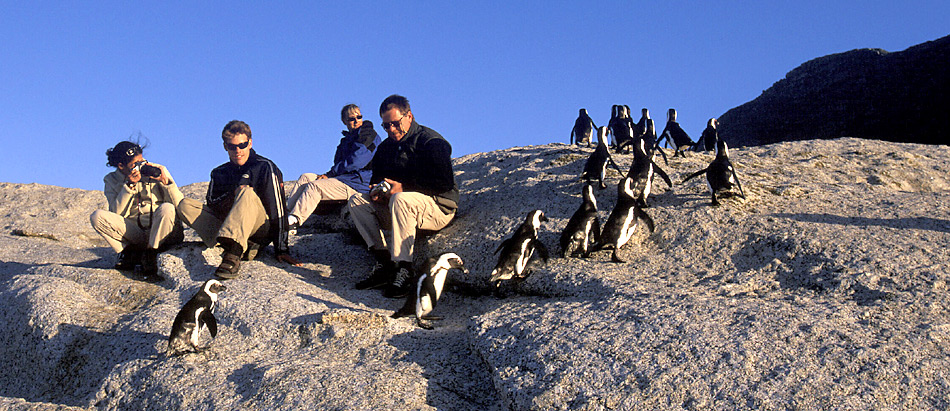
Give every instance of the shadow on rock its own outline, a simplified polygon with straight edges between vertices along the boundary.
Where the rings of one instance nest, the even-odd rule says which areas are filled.
[[[802,213],[791,214],[787,213],[776,213],[774,217],[791,219],[804,222],[844,225],[848,225],[860,227],[878,226],[899,229],[916,229],[950,233],[950,221],[926,217],[900,218],[891,219],[858,217],[848,217],[833,215],[825,213],[808,214]]]

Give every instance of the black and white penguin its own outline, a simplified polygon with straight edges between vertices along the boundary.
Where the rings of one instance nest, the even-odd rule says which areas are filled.
[[[591,245],[597,243],[600,237],[600,224],[598,216],[596,199],[593,192],[593,186],[587,183],[582,190],[583,202],[576,212],[571,217],[561,235],[559,241],[563,257],[566,258],[581,254],[582,257],[587,258],[591,251]]]
[[[570,144],[585,144],[589,147],[592,142],[592,136],[593,132],[597,127],[589,115],[586,109],[582,108],[579,111],[579,115],[571,132]]]
[[[183,307],[175,317],[169,338],[168,349],[170,355],[176,355],[186,352],[199,352],[198,344],[201,328],[208,328],[212,338],[216,337],[217,331],[217,324],[214,315],[218,294],[227,288],[220,282],[212,279],[205,282],[200,291],[193,296]]]
[[[718,120],[715,118],[710,118],[707,123],[707,127],[705,128],[695,146],[697,151],[704,148],[706,152],[714,150],[717,146],[718,138],[717,126],[718,128]]]
[[[743,191],[735,169],[729,158],[728,150],[728,146],[724,140],[718,140],[716,147],[716,156],[709,166],[690,175],[683,180],[684,183],[692,178],[705,173],[712,198],[711,203],[713,206],[719,205],[717,195],[723,196],[733,193],[729,192],[734,185],[738,188],[738,195],[744,199],[746,198]]]
[[[529,274],[526,270],[529,262],[536,252],[546,263],[549,257],[547,248],[537,238],[541,223],[548,220],[541,209],[529,212],[525,220],[511,238],[507,239],[501,243],[495,253],[501,252],[496,265],[491,274],[490,280],[497,288],[502,280],[508,280],[513,278],[522,279],[526,278]]]
[[[641,117],[636,124],[635,132],[635,136],[642,136],[646,132],[647,126],[647,122],[650,118],[649,110],[646,108],[641,108]]]
[[[667,173],[654,162],[655,152],[647,150],[647,140],[641,139],[638,143],[634,153],[633,161],[627,176],[633,178],[632,186],[632,190],[639,206],[645,208],[649,207],[647,200],[651,191],[654,176],[657,174],[672,188],[672,182]]]
[[[603,226],[600,242],[596,245],[595,250],[613,248],[612,261],[617,262],[626,262],[618,256],[620,248],[626,244],[632,236],[640,220],[644,221],[651,232],[654,232],[654,223],[651,217],[638,206],[636,197],[633,191],[633,177],[625,177],[618,187],[618,197],[616,205]]]
[[[681,127],[676,120],[677,112],[673,107],[668,110],[668,121],[657,142],[658,149],[665,140],[666,144],[670,147],[674,148],[674,158],[678,156],[685,157],[685,151],[694,148],[695,144],[688,135]]]
[[[442,319],[439,317],[429,316],[436,306],[437,302],[441,295],[447,278],[448,271],[452,269],[459,269],[465,273],[469,272],[461,259],[456,253],[447,252],[435,257],[430,257],[427,261],[427,269],[421,273],[416,285],[415,292],[410,293],[404,306],[393,314],[391,318],[398,318],[415,314],[417,321],[417,325],[426,329],[433,329],[430,321]]]
[[[589,157],[585,164],[585,168],[579,178],[586,179],[588,183],[595,178],[599,179],[601,189],[606,188],[604,181],[606,174],[606,169],[608,165],[612,165],[618,172],[622,174],[621,170],[611,157],[609,150],[606,144],[607,127],[598,127],[598,142],[594,151]]]
[[[625,105],[619,107],[620,111],[620,114],[614,128],[610,131],[614,134],[615,150],[616,153],[622,153],[625,149],[629,151],[629,146],[634,139],[638,138],[639,134],[635,131],[636,126],[629,115],[629,108]]]
[[[622,106],[618,105],[613,105],[611,109],[611,116],[607,126],[608,128],[608,133],[611,137],[611,141],[607,145],[612,148],[616,146],[616,142],[614,141],[619,130],[618,127],[622,110]]]

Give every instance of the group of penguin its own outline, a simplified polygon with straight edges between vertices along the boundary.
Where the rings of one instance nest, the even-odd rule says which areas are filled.
[[[173,356],[188,353],[198,353],[209,347],[199,347],[201,330],[207,328],[213,340],[217,334],[217,323],[214,313],[218,299],[218,294],[227,288],[216,279],[206,280],[201,288],[181,309],[175,317],[168,341],[168,355]],[[417,287],[408,296],[404,306],[392,314],[393,318],[415,315],[417,325],[422,328],[432,329],[431,321],[440,319],[440,317],[429,315],[435,308],[444,288],[448,271],[452,269],[458,269],[465,273],[469,272],[458,255],[450,251],[427,259],[426,268],[417,280]]]
[[[642,209],[650,207],[647,202],[655,175],[659,175],[669,187],[674,186],[668,175],[654,162],[657,151],[667,160],[660,145],[664,140],[675,150],[674,157],[685,154],[686,150],[715,150],[716,156],[707,167],[686,177],[682,183],[705,173],[713,204],[718,205],[718,196],[732,194],[731,189],[736,188],[740,197],[745,197],[734,166],[730,161],[726,142],[718,138],[716,118],[710,119],[699,141],[693,142],[676,121],[676,109],[669,109],[667,125],[658,139],[648,110],[644,108],[639,123],[633,123],[626,105],[614,105],[608,126],[596,127],[586,109],[581,109],[571,133],[570,144],[590,146],[593,132],[597,131],[596,149],[588,158],[580,178],[587,181],[582,190],[582,203],[569,220],[559,239],[562,258],[587,257],[593,252],[612,248],[612,262],[623,262],[618,253],[633,235],[642,220],[652,233],[655,227],[654,220]],[[531,210],[512,236],[501,243],[494,252],[500,255],[488,281],[497,288],[505,280],[525,280],[530,273],[529,264],[536,255],[546,263],[550,254],[538,237],[542,222],[549,221],[542,210]],[[174,320],[168,343],[169,355],[202,351],[198,346],[200,330],[207,327],[213,339],[217,334],[217,325],[214,313],[219,294],[226,286],[213,279],[205,282],[200,289],[181,309]],[[393,318],[415,315],[418,327],[432,329],[431,321],[440,318],[431,315],[444,288],[449,270],[456,269],[469,273],[460,257],[451,251],[429,258],[404,306],[392,314]],[[617,203],[601,228],[592,179],[597,179],[602,190],[607,187],[604,182],[607,167],[612,166],[623,175],[620,168],[611,156],[607,141],[610,134],[614,136],[612,145],[616,153],[633,151],[633,161],[628,172],[618,185]]]
[[[684,155],[686,150],[716,149],[716,156],[707,167],[686,177],[682,183],[705,173],[712,198],[711,205],[719,205],[718,197],[735,194],[745,199],[735,168],[730,161],[726,142],[718,138],[716,118],[710,119],[698,142],[693,142],[676,121],[676,109],[668,110],[668,122],[659,140],[656,136],[655,127],[647,109],[643,109],[639,123],[633,123],[627,106],[615,105],[608,126],[596,127],[586,109],[581,109],[571,133],[570,143],[590,146],[592,131],[597,130],[597,142],[595,150],[588,158],[580,178],[587,181],[582,190],[582,204],[570,218],[559,239],[562,257],[588,257],[593,252],[612,248],[612,262],[624,262],[618,252],[630,239],[642,220],[651,233],[655,227],[653,220],[643,209],[649,207],[647,202],[655,175],[659,175],[671,189],[674,183],[655,161],[656,152],[660,152],[666,162],[666,155],[659,146],[664,140],[675,149],[674,157]],[[548,220],[542,210],[532,210],[510,239],[503,241],[496,251],[501,253],[489,281],[497,286],[502,280],[523,279],[529,275],[528,265],[535,255],[547,262],[549,254],[547,248],[536,238],[541,222]],[[608,134],[614,134],[613,148],[617,154],[633,149],[633,160],[629,170],[618,185],[617,202],[604,225],[600,226],[593,180],[598,180],[601,189],[606,188],[605,179],[607,167],[612,166],[623,176],[623,172],[611,156],[607,143]]]

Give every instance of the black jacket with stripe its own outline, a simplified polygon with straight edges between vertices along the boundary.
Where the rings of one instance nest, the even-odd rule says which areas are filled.
[[[212,170],[211,179],[206,198],[207,205],[211,208],[215,215],[223,220],[229,213],[234,203],[236,189],[242,185],[248,185],[253,189],[260,199],[268,216],[269,230],[266,240],[262,247],[268,242],[273,242],[276,255],[284,254],[289,252],[288,228],[286,214],[286,197],[284,191],[282,174],[278,167],[271,160],[259,155],[252,148],[250,155],[246,163],[242,166],[238,166],[230,162],[225,163]]]

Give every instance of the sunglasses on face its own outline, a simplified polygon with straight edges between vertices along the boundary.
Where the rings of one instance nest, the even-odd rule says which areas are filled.
[[[238,149],[246,149],[250,143],[250,140],[248,140],[244,142],[239,144],[235,144],[225,143],[226,149],[229,151],[235,151]]]
[[[400,123],[402,119],[406,117],[405,115],[400,118],[396,120],[389,122],[383,122],[381,123],[384,130],[388,129],[391,127],[397,128],[401,129]]]
[[[361,115],[357,115],[357,116],[348,118],[348,122],[354,122],[363,118]]]

